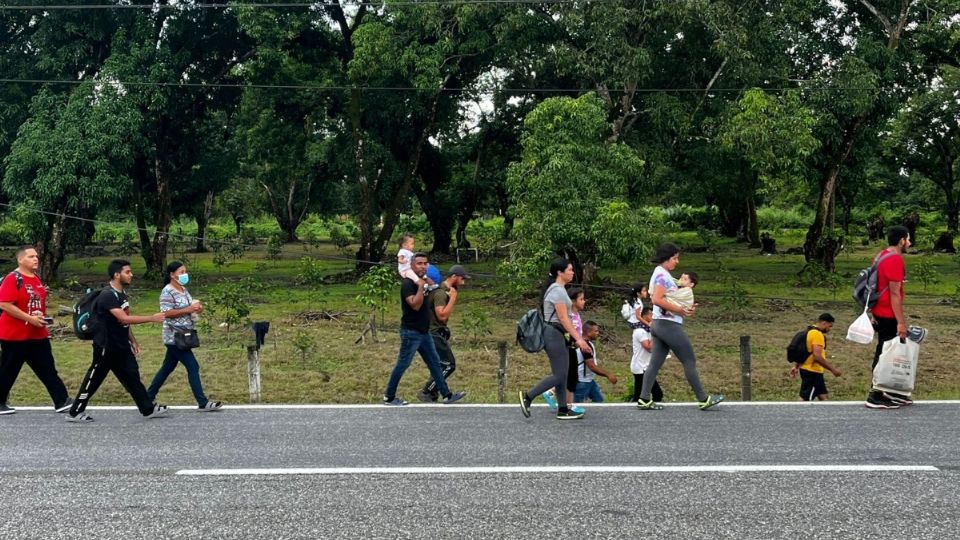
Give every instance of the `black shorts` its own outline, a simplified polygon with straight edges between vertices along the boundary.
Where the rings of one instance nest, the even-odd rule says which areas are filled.
[[[803,401],[814,401],[818,396],[828,394],[823,373],[818,373],[801,369],[799,370],[801,381],[800,397]]]

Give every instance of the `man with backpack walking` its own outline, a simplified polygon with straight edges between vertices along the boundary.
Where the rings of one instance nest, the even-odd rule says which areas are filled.
[[[46,388],[53,402],[56,412],[65,412],[72,404],[66,388],[56,369],[47,326],[53,322],[46,314],[47,289],[36,274],[39,268],[39,254],[33,246],[23,246],[16,253],[18,268],[6,276],[0,284],[0,355],[0,415],[14,414],[16,410],[8,405],[9,394],[24,364],[28,364]]]
[[[828,392],[824,378],[824,373],[827,369],[836,377],[841,376],[841,372],[827,361],[825,334],[829,333],[836,321],[830,313],[824,313],[819,316],[816,324],[808,327],[807,330],[799,332],[792,342],[788,351],[789,360],[796,362],[791,370],[791,376],[796,377],[798,373],[801,380],[800,397],[803,401],[828,400]]]
[[[905,264],[903,256],[911,245],[909,230],[903,226],[894,226],[889,229],[887,237],[888,247],[879,253],[874,259],[876,278],[876,303],[872,308],[871,313],[878,340],[873,359],[872,368],[876,367],[883,349],[884,343],[897,337],[905,339],[908,333],[903,307],[905,292],[903,286],[905,275]],[[866,400],[866,407],[874,409],[894,409],[913,403],[909,396],[888,393],[877,390],[871,390]]]
[[[449,319],[453,312],[461,288],[470,277],[462,265],[453,265],[450,269],[445,280],[437,282],[440,286],[429,294],[426,301],[430,312],[430,333],[440,359],[443,377],[446,381],[456,369],[456,360],[449,343],[451,336],[448,324]],[[436,402],[439,398],[438,383],[431,377],[423,388],[417,394],[421,402]]]
[[[167,406],[154,404],[141,380],[137,360],[140,348],[132,332],[131,325],[150,323],[163,323],[166,317],[163,312],[149,316],[131,316],[126,289],[132,282],[133,274],[128,261],[116,259],[109,264],[107,272],[111,283],[96,296],[90,309],[90,317],[93,327],[93,359],[80,387],[78,395],[66,418],[67,422],[86,423],[94,421],[85,411],[89,401],[111,370],[134,400],[141,414],[147,418],[155,418],[167,414]]]

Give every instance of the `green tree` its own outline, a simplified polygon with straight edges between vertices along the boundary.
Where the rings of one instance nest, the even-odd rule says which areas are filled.
[[[722,148],[736,156],[743,165],[741,190],[745,193],[748,237],[751,247],[760,248],[760,234],[757,213],[756,194],[760,191],[776,191],[792,183],[791,180],[802,177],[805,159],[820,145],[811,132],[815,123],[815,117],[803,106],[797,93],[791,92],[772,97],[760,89],[753,89],[746,92],[743,98],[733,106],[729,116],[720,129],[718,140]]]
[[[579,98],[552,98],[544,101],[527,117],[522,142],[522,159],[509,167],[507,184],[518,221],[514,230],[515,248],[514,272],[521,268],[531,269],[541,265],[555,253],[566,253],[568,257],[595,264],[599,261],[597,230],[590,226],[608,204],[624,200],[628,179],[640,170],[644,162],[625,144],[605,142],[609,139],[609,127],[603,102],[596,94],[587,94]]]
[[[914,95],[899,112],[893,124],[886,146],[887,156],[901,169],[908,173],[918,172],[931,181],[942,191],[945,198],[945,212],[948,230],[955,235],[958,231],[960,208],[960,192],[957,188],[956,164],[960,156],[960,97],[957,90],[960,86],[960,67],[946,66],[942,67],[941,75],[928,91]]]
[[[132,163],[139,135],[140,118],[139,113],[110,96],[116,89],[110,86],[87,83],[77,87],[68,95],[58,95],[43,91],[32,100],[30,117],[21,128],[6,160],[2,186],[4,193],[27,209],[22,216],[41,257],[41,278],[47,281],[55,277],[65,254],[71,232],[76,235],[82,224],[66,217],[96,211],[97,206],[119,200],[128,190],[126,172]]]

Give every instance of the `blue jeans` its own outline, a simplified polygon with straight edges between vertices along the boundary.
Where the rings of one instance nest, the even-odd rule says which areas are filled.
[[[200,377],[200,369],[199,364],[192,350],[181,350],[173,345],[166,345],[167,351],[163,362],[147,391],[151,401],[155,399],[161,387],[169,376],[175,369],[178,363],[182,363],[186,369],[189,385],[198,404],[201,408],[207,404],[208,400],[204,393]]]
[[[437,384],[437,389],[440,395],[445,397],[449,395],[450,391],[446,383],[440,364],[440,359],[431,334],[427,332],[422,333],[412,329],[400,328],[401,344],[397,362],[391,373],[385,392],[384,397],[392,401],[396,396],[397,388],[401,378],[412,362],[414,355],[419,352],[427,366],[433,379]]]
[[[604,401],[604,396],[598,383],[595,380],[587,382],[579,381],[576,387],[574,397],[574,401],[578,403],[584,403],[588,397],[593,402],[599,403]]]

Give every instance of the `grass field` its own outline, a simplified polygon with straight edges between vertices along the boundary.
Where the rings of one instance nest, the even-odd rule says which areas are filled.
[[[695,269],[702,278],[696,292],[701,308],[686,326],[697,352],[700,372],[708,391],[725,393],[730,399],[740,399],[739,337],[751,335],[754,400],[796,400],[800,382],[789,378],[784,350],[792,335],[825,310],[838,318],[834,332],[828,336],[828,351],[844,376],[826,379],[833,399],[862,399],[869,385],[872,348],[847,342],[842,337],[857,314],[849,295],[852,279],[883,245],[860,247],[839,257],[836,287],[796,287],[803,256],[762,256],[737,244],[723,241],[717,247],[717,253],[684,253],[678,270]],[[265,251],[253,251],[219,270],[208,255],[190,255],[191,293],[200,300],[218,282],[245,278],[253,319],[272,322],[262,357],[263,401],[271,403],[373,403],[379,400],[398,351],[399,297],[388,310],[379,343],[354,344],[369,313],[356,300],[357,284],[338,276],[353,269],[349,258],[322,261],[324,271],[338,278],[314,288],[294,284],[301,256],[345,257],[327,244],[314,248],[286,245],[281,259],[267,261]],[[451,324],[458,367],[450,387],[469,391],[469,402],[496,402],[497,341],[508,342],[508,398],[518,388],[526,388],[550,371],[544,354],[527,354],[513,343],[516,319],[535,304],[533,283],[528,297],[515,297],[495,275],[495,260],[468,265],[476,277],[464,290]],[[929,327],[932,337],[922,346],[916,396],[920,399],[960,397],[960,370],[956,369],[960,309],[951,300],[960,284],[960,266],[954,256],[938,255],[907,255],[907,311],[909,323]],[[600,381],[609,401],[622,401],[631,392],[629,329],[618,315],[624,286],[648,279],[652,265],[601,270],[603,287],[588,289],[586,317],[602,323],[606,330],[599,347],[601,363],[622,378],[617,386]],[[223,329],[214,323],[197,351],[207,394],[228,403],[247,403],[246,347],[253,335],[244,328]],[[79,284],[98,284],[110,255],[89,259],[68,259],[60,274],[71,286],[53,290],[49,306],[71,306],[80,293]],[[90,345],[68,335],[53,339],[58,368],[71,393],[75,392],[90,361]],[[163,357],[159,325],[143,325],[134,329],[143,348],[140,377],[148,385]],[[42,405],[49,401],[44,389],[26,366],[11,394],[10,405]],[[687,401],[693,399],[677,361],[669,361],[659,377],[668,401]],[[160,287],[135,279],[131,297],[133,314],[154,313]],[[159,401],[171,404],[193,403],[183,368],[179,368],[162,389]],[[411,400],[428,375],[425,365],[417,360],[401,382],[400,395]],[[95,404],[124,404],[130,401],[116,380],[110,377],[94,399]],[[486,318],[490,335],[471,336],[462,328],[468,312],[474,320]],[[921,262],[939,282],[923,284],[916,275]],[[777,236],[782,249],[800,243],[800,235]],[[680,233],[675,240],[682,245],[698,245],[696,234]],[[336,320],[317,320],[310,312],[346,312]],[[747,295],[750,303],[738,307],[725,296],[734,292],[739,296]],[[142,259],[133,255],[134,273],[143,272]],[[295,343],[315,345],[303,352]],[[445,269],[452,261],[438,263]]]

